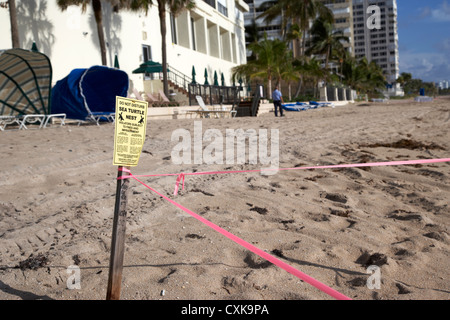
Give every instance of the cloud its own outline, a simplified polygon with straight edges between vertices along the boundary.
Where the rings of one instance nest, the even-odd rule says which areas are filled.
[[[450,55],[450,38],[445,38],[447,39],[444,39],[440,42],[435,45],[436,48],[440,51],[447,54],[448,55]]]
[[[412,74],[414,78],[421,79],[428,82],[450,79],[450,64],[445,53],[435,52],[420,53],[416,52],[410,52],[400,52],[399,63],[400,61],[400,72],[407,72]]]
[[[442,22],[450,22],[450,7],[449,3],[445,0],[442,4],[438,9],[432,9],[431,12],[431,18],[437,21]]]
[[[432,8],[428,6],[424,7],[418,8],[418,15],[415,17],[418,19],[431,19],[432,21],[439,22],[450,22],[450,5],[447,0],[444,0],[440,6],[436,8]]]

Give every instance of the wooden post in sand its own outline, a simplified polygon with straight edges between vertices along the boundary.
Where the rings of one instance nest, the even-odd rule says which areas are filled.
[[[124,256],[126,228],[126,220],[127,192],[129,185],[129,178],[121,179],[122,176],[128,176],[130,167],[126,167],[118,166],[118,174],[115,205],[113,225],[113,229],[111,247],[110,266],[106,300],[119,300],[120,298],[122,274]],[[125,172],[124,169],[128,169]]]

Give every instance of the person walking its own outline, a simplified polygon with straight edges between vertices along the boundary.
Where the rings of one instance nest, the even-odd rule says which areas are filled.
[[[272,94],[272,98],[273,100],[275,117],[278,117],[278,108],[280,112],[280,116],[282,117],[284,116],[282,107],[282,103],[284,103],[282,95],[282,94],[279,90],[277,85],[275,88],[275,89]]]

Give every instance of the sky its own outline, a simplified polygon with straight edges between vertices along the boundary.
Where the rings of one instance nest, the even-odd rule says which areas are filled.
[[[400,73],[405,72],[411,73],[413,77],[428,82],[436,82],[442,80],[450,80],[450,0],[397,0],[398,14],[399,56]]]

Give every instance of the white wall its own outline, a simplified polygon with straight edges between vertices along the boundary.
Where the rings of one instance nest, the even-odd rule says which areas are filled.
[[[72,6],[63,12],[57,7],[55,0],[38,0],[32,1],[16,0],[17,4],[21,48],[30,49],[34,40],[39,50],[50,57],[53,69],[53,83],[63,78],[72,70],[76,68],[85,68],[102,63],[98,44],[96,26],[91,6],[88,6],[86,13],[81,13],[80,7]],[[104,20],[108,66],[113,66],[115,53],[118,54],[120,68],[126,72],[139,90],[143,89],[143,76],[131,74],[143,62],[142,53],[142,44],[151,45],[152,60],[161,62],[161,39],[158,12],[156,5],[149,11],[147,16],[143,13],[134,13],[122,11],[118,14],[113,13],[110,6],[102,2],[104,10]],[[196,66],[196,82],[203,83],[204,79],[203,74],[206,67],[210,76],[209,82],[212,83],[214,71],[219,74],[224,73],[226,84],[231,84],[231,68],[239,64],[246,63],[244,29],[243,21],[235,21],[235,1],[228,1],[228,18],[219,13],[202,1],[197,1],[197,7],[194,11],[197,18],[201,16],[207,21],[217,24],[217,33],[221,27],[236,36],[228,38],[235,39],[236,54],[224,61],[220,55],[222,48],[212,48],[219,51],[219,58],[211,55],[211,44],[207,43],[207,53],[192,50],[188,47],[172,43],[171,39],[170,16],[166,14],[167,36],[167,61],[171,66],[191,77],[192,66]],[[12,48],[8,9],[0,8],[0,50]],[[190,28],[190,13],[187,13],[188,28]],[[239,1],[242,10],[246,5]],[[191,36],[190,30],[184,36]],[[183,43],[191,44],[191,39]]]

